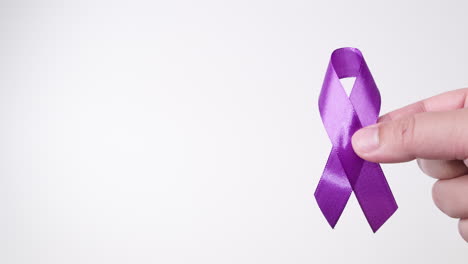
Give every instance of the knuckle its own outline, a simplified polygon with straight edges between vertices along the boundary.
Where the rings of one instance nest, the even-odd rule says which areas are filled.
[[[397,127],[396,130],[397,136],[400,140],[401,146],[407,151],[411,150],[412,146],[414,145],[415,133],[416,119],[413,114],[410,116],[402,119],[397,123]]]

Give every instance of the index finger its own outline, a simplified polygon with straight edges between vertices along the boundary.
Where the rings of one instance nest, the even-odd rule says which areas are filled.
[[[447,111],[459,109],[464,108],[468,106],[468,88],[459,89],[451,91],[437,95],[415,103],[409,105],[399,109],[395,110],[384,115],[379,118],[379,122],[401,119],[402,118],[419,113],[426,112],[430,112]]]

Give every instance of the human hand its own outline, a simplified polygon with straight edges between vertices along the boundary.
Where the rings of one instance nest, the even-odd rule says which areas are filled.
[[[439,180],[434,184],[432,193],[434,202],[441,211],[453,218],[459,218],[459,231],[462,237],[468,242],[468,98],[468,88],[444,93],[391,112],[381,117],[377,124],[359,130],[352,137],[353,148],[360,157],[371,162],[390,163],[404,162],[417,159],[419,166],[424,173]]]

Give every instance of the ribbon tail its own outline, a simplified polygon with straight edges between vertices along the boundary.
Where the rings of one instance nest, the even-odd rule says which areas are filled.
[[[340,217],[348,201],[352,191],[349,181],[338,157],[336,150],[333,148],[329,155],[328,160],[321,178],[314,194],[316,200],[323,214],[332,228],[334,228]]]
[[[364,213],[366,218],[374,233],[391,217],[398,207],[387,181],[379,164],[366,161],[363,164],[360,175],[353,187],[355,195]]]

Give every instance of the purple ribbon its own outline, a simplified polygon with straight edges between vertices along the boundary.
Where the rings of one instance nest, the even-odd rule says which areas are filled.
[[[372,230],[376,232],[395,211],[398,207],[381,168],[379,164],[366,161],[360,158],[354,151],[351,144],[351,137],[358,129],[376,123],[380,110],[381,100],[379,92],[367,65],[360,51],[355,48],[343,48],[335,50],[332,54],[330,62],[327,70],[319,99],[319,107],[322,121],[333,146],[323,173],[315,192],[315,197],[320,208],[330,225],[334,228],[344,209],[353,190],[356,197]],[[356,77],[352,90],[348,97],[339,79],[348,77]]]

